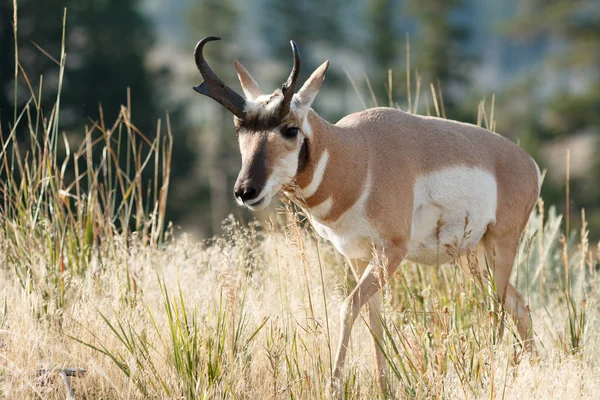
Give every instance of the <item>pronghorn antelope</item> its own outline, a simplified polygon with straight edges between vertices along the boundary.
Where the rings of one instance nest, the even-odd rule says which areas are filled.
[[[292,197],[299,200],[318,234],[332,242],[338,251],[350,260],[358,284],[343,303],[340,312],[340,337],[335,360],[333,383],[339,383],[352,327],[362,307],[368,303],[368,315],[375,342],[378,384],[384,390],[384,357],[378,345],[382,335],[379,317],[380,299],[379,291],[404,259],[425,264],[436,265],[453,261],[453,256],[441,249],[462,239],[462,250],[482,249],[493,262],[493,275],[498,296],[515,320],[520,338],[529,348],[531,341],[528,310],[521,295],[509,281],[520,236],[540,193],[540,170],[531,157],[509,140],[477,126],[438,118],[418,116],[390,108],[374,108],[346,116],[334,125],[326,121],[310,108],[325,78],[328,60],[315,70],[298,92],[294,94],[301,63],[298,48],[292,40],[294,64],[288,80],[272,94],[264,94],[246,69],[236,61],[235,65],[245,98],[226,86],[208,65],[203,55],[204,44],[219,38],[206,37],[195,48],[195,62],[204,80],[195,90],[217,101],[233,114],[242,158],[242,167],[234,187],[236,202],[253,210],[264,208],[280,190],[288,191]],[[384,269],[377,259],[385,257]]]

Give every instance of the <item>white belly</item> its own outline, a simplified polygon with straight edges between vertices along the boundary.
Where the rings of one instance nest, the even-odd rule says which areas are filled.
[[[497,187],[495,177],[489,172],[483,169],[466,167],[457,167],[436,172],[419,178],[415,184],[412,228],[411,239],[408,245],[407,259],[424,264],[435,265],[452,261],[460,253],[468,249],[474,249],[481,239],[489,225],[495,223],[497,200]]]

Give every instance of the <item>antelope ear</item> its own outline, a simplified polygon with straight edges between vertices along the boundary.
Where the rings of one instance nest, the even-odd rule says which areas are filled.
[[[262,92],[254,79],[242,64],[235,60],[234,64],[237,71],[238,77],[242,88],[245,95],[248,100],[253,100],[258,97],[262,95]]]
[[[294,97],[294,101],[296,106],[296,111],[303,114],[309,110],[323,82],[330,61],[326,61],[315,70]]]

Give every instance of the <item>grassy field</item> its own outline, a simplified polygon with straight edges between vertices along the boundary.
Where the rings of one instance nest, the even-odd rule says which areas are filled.
[[[287,205],[269,226],[240,226],[235,220],[227,221],[227,234],[206,243],[195,242],[184,236],[153,245],[151,232],[95,236],[101,221],[94,220],[90,244],[84,244],[89,233],[65,207],[58,213],[47,203],[35,221],[35,209],[25,209],[22,215],[2,217],[0,348],[0,390],[5,398],[65,398],[65,384],[57,373],[64,368],[85,368],[86,376],[70,378],[77,398],[324,398],[330,373],[332,348],[336,345],[338,306],[354,283],[343,260],[332,248],[319,240]],[[560,219],[551,208],[547,222],[534,215],[523,242],[515,277],[529,299],[540,358],[533,361],[522,355],[510,322],[501,336],[499,332],[503,313],[495,312],[490,294],[454,266],[428,267],[405,263],[386,289],[384,313],[390,394],[397,398],[594,398],[600,388],[596,285],[597,253],[575,235],[564,253],[559,240]],[[372,352],[370,334],[364,323],[359,322],[353,335],[345,384],[345,398],[374,398],[378,395],[372,373]],[[89,210],[87,200],[76,208],[85,215]],[[571,292],[565,293],[565,273],[570,277]],[[38,376],[41,368],[52,372]],[[151,226],[153,214],[144,222]],[[51,194],[38,196],[50,200]]]
[[[70,385],[77,399],[224,398],[239,399],[326,398],[338,332],[338,311],[342,300],[355,284],[344,259],[315,235],[300,213],[290,204],[282,204],[269,223],[244,226],[232,219],[224,222],[225,235],[200,243],[183,234],[175,237],[163,217],[168,191],[172,136],[168,134],[149,140],[137,131],[125,106],[114,126],[90,125],[79,144],[63,135],[58,124],[60,87],[55,107],[44,115],[39,106],[40,91],[30,86],[31,100],[15,114],[12,132],[1,135],[0,166],[0,397],[13,399],[42,398],[64,399]],[[384,348],[391,398],[540,398],[597,398],[600,391],[600,347],[597,299],[600,245],[588,243],[586,227],[565,237],[563,218],[540,201],[523,237],[513,278],[529,303],[539,355],[535,360],[522,353],[513,324],[498,307],[490,284],[471,279],[452,264],[433,267],[404,263],[384,291]],[[344,379],[344,398],[367,399],[378,397],[372,366],[373,352],[370,333],[363,321],[356,322]],[[68,378],[69,368],[86,370]],[[65,68],[63,56],[59,76]]]

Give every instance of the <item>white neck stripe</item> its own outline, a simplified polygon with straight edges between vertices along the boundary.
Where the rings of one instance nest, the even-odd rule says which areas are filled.
[[[302,194],[304,198],[308,198],[314,195],[317,191],[323,179],[326,168],[328,162],[329,154],[327,150],[324,150],[318,162],[313,174],[312,180],[309,185],[302,190]]]

